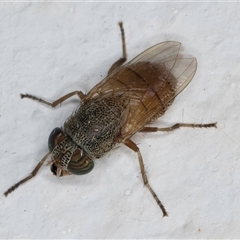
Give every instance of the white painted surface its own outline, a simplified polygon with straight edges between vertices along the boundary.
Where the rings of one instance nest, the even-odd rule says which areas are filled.
[[[239,15],[240,7],[238,3],[10,3],[1,3],[0,8],[0,137],[1,154],[0,188],[2,192],[29,173],[47,152],[47,138],[52,129],[60,125],[79,103],[76,97],[53,110],[30,100],[20,100],[19,93],[30,93],[51,101],[71,91],[79,89],[86,92],[104,77],[112,63],[121,56],[121,40],[117,22],[123,20],[125,29],[128,55],[129,59],[156,43],[167,40],[181,41],[186,51],[198,59],[198,71],[192,82],[178,97],[167,113],[153,125],[165,127],[178,122],[192,122],[199,123],[218,122],[218,129],[182,129],[171,133],[145,134],[138,134],[133,138],[141,149],[150,183],[169,212],[169,218],[162,218],[162,214],[151,195],[143,186],[136,155],[124,147],[120,148],[96,162],[94,171],[84,176],[74,176],[58,179],[51,174],[48,167],[44,166],[36,177],[7,197],[0,197],[0,238],[234,238],[240,238],[240,209],[239,136],[240,90],[239,86],[240,74],[240,19]]]

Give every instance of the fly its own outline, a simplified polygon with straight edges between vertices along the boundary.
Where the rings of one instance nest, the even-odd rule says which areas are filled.
[[[194,124],[178,123],[170,127],[162,128],[147,126],[164,114],[175,98],[190,82],[194,76],[197,69],[197,62],[196,58],[184,56],[180,51],[181,43],[173,41],[168,41],[159,43],[149,48],[124,65],[123,64],[127,59],[125,36],[122,22],[118,22],[121,31],[122,47],[122,57],[112,65],[108,72],[107,77],[100,82],[86,94],[78,90],[67,94],[55,101],[51,103],[29,94],[21,94],[21,98],[29,98],[50,106],[55,107],[71,97],[76,95],[80,100],[80,105],[75,111],[64,123],[62,127],[55,128],[50,134],[48,141],[49,151],[37,165],[30,175],[17,183],[7,190],[4,194],[6,196],[20,186],[20,185],[34,177],[48,157],[51,156],[49,164],[53,174],[59,177],[73,174],[78,175],[86,174],[93,170],[94,166],[94,160],[99,159],[118,145],[123,144],[135,152],[138,157],[141,173],[144,185],[148,188],[161,210],[164,216],[168,216],[167,211],[148,181],[142,156],[139,147],[130,139],[136,132],[145,132],[172,131],[181,127],[203,128],[216,127],[216,123],[204,124]]]

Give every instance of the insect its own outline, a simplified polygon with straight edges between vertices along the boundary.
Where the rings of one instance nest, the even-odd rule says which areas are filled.
[[[190,82],[194,76],[197,68],[197,62],[195,58],[191,57],[184,57],[180,51],[181,44],[179,42],[169,41],[160,43],[153,46],[143,52],[125,65],[122,65],[127,59],[125,36],[122,22],[119,22],[122,42],[122,57],[112,65],[106,77],[94,87],[86,95],[80,91],[75,91],[67,94],[55,101],[51,103],[29,94],[21,94],[21,98],[29,98],[50,106],[55,107],[74,95],[78,96],[80,100],[80,105],[70,117],[66,120],[61,128],[55,128],[50,134],[48,141],[49,151],[37,165],[30,175],[17,183],[7,190],[4,194],[6,196],[17,188],[22,184],[35,176],[47,158],[51,155],[51,159],[49,163],[52,173],[58,177],[73,174],[79,175],[86,174],[93,170],[94,166],[94,160],[99,159],[112,149],[120,144],[123,144],[132,150],[137,153],[142,177],[144,185],[148,188],[161,210],[164,216],[168,216],[166,209],[150,185],[146,173],[142,156],[138,147],[130,138],[137,132],[147,132],[172,131],[181,127],[196,127],[201,128],[216,127],[216,123],[204,124],[193,124],[179,123],[167,128],[162,128],[147,126],[165,113],[176,97]]]

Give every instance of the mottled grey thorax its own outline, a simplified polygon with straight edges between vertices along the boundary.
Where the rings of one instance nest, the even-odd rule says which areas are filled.
[[[90,158],[99,158],[114,147],[116,141],[119,136],[121,132],[122,119],[122,115],[124,110],[124,105],[120,98],[114,97],[106,98],[88,101],[88,102],[80,106],[64,123],[64,132],[71,137],[71,138],[77,145],[81,147]]]

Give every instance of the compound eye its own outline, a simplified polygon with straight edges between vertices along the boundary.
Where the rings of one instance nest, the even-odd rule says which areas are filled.
[[[52,152],[52,151],[56,145],[62,141],[65,137],[63,131],[59,128],[55,128],[50,134],[49,138],[48,139],[48,146],[50,151]]]
[[[71,174],[78,175],[83,175],[88,173],[93,170],[94,166],[94,162],[84,154],[77,160],[78,153],[74,153],[76,154],[69,163],[67,169]]]

